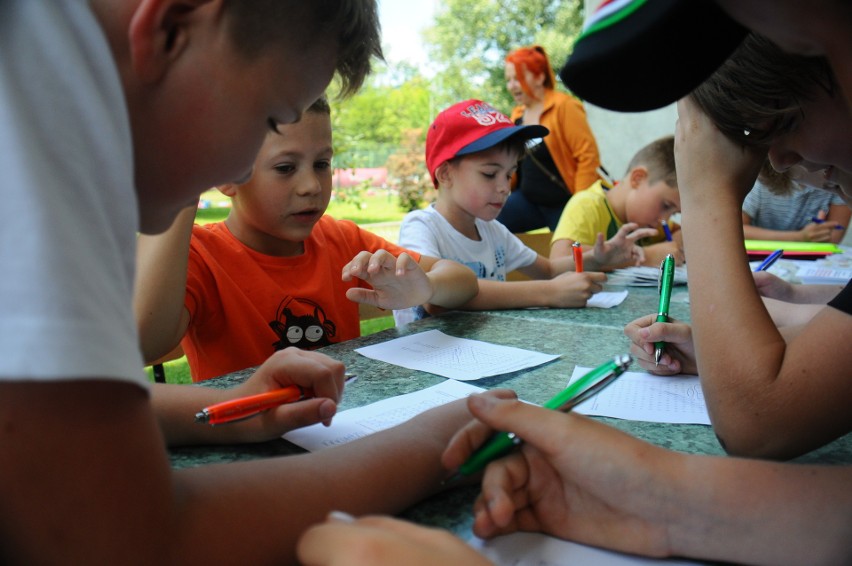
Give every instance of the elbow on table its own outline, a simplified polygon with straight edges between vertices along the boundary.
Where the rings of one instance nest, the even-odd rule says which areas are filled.
[[[776,423],[771,426],[754,422],[750,423],[724,424],[713,421],[714,432],[721,446],[729,456],[783,461],[798,457],[819,447],[828,442],[813,437],[803,436],[794,431],[795,419],[787,420],[790,426],[785,426],[781,423]]]

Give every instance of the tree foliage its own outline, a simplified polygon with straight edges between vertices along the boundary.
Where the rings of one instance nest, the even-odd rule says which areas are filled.
[[[512,0],[444,0],[437,12],[434,25],[426,30],[427,48],[433,63],[440,69],[434,82],[441,85],[442,108],[465,98],[481,98],[508,112],[514,103],[505,88],[504,69],[504,58],[512,49],[537,43],[545,48],[557,73],[569,54],[574,40],[582,27],[583,15],[583,0],[526,0],[519,2]]]
[[[430,202],[435,198],[435,191],[425,163],[425,148],[422,130],[414,129],[404,132],[403,141],[397,152],[389,157],[387,163],[389,178],[392,184],[398,188],[400,208],[408,212],[421,208],[423,204]]]
[[[431,183],[425,170],[422,155],[426,129],[439,111],[456,102],[470,98],[481,98],[508,113],[514,104],[505,87],[504,60],[506,54],[517,47],[538,44],[546,48],[556,73],[566,59],[583,22],[583,0],[442,0],[438,7],[433,25],[425,30],[425,45],[430,59],[428,71],[407,63],[379,64],[360,92],[348,100],[336,101],[332,90],[333,125],[336,167],[389,166],[397,171],[390,176],[402,182],[401,204],[407,209],[413,209],[430,200]],[[419,178],[417,167],[422,167]]]

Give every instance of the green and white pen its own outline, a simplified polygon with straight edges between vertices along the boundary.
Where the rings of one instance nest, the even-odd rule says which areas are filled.
[[[629,354],[622,354],[615,357],[590,371],[575,381],[571,383],[563,390],[544,404],[544,408],[565,412],[568,412],[578,405],[598,393],[624,372],[633,360]],[[514,433],[506,432],[501,432],[495,434],[464,463],[453,476],[443,483],[449,483],[458,479],[481,471],[488,463],[505,455],[522,442]]]
[[[674,276],[675,266],[675,262],[673,254],[668,254],[661,264],[660,270],[659,291],[659,305],[656,322],[669,322],[669,316],[668,316]],[[666,342],[654,342],[655,350],[655,364],[659,364]]]

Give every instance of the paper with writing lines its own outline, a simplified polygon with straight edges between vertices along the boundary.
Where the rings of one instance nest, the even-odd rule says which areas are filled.
[[[430,330],[419,333],[356,349],[355,351],[367,357],[411,369],[423,371],[462,381],[476,380],[481,378],[509,373],[543,364],[560,356],[468,339],[450,336],[438,330]]]
[[[603,416],[638,421],[689,424],[711,424],[698,375],[659,376],[641,372],[625,372],[601,392],[574,408],[577,413],[596,416]],[[588,372],[591,368],[576,366],[569,383]]]

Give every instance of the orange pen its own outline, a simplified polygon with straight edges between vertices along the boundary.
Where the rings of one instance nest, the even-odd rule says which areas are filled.
[[[583,272],[583,253],[582,246],[579,241],[575,241],[572,245],[573,255],[575,263],[575,270],[578,274]]]
[[[295,385],[291,385],[282,388],[259,394],[218,403],[202,409],[195,416],[195,421],[199,423],[206,423],[212,425],[224,424],[252,417],[272,408],[285,404],[299,401],[313,396],[312,391]],[[352,381],[356,376],[347,373],[345,383]]]

